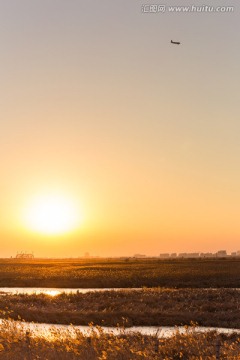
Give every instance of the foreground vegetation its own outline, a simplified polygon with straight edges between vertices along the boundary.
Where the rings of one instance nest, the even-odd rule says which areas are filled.
[[[226,288],[240,287],[240,259],[182,259],[170,260],[148,259],[88,259],[52,260],[32,260],[0,259],[0,287],[43,287],[84,288],[141,287],[152,287],[185,288],[212,288],[228,287]]]
[[[123,329],[120,335],[106,334],[100,327],[96,330],[91,328],[88,334],[83,334],[77,330],[68,330],[63,333],[56,329],[52,329],[50,338],[35,334],[24,326],[18,325],[12,321],[4,321],[0,328],[0,356],[1,360],[23,359],[30,360],[73,360],[77,359],[86,360],[135,360],[145,359],[152,360],[163,359],[167,360],[194,359],[216,359],[216,355],[219,355],[221,359],[240,359],[240,339],[237,334],[229,335],[219,335],[215,332],[197,333],[194,328],[189,328],[186,334],[180,334],[177,329],[176,332],[172,337],[165,339],[161,339],[157,335],[151,336],[146,336],[139,334],[126,334]]]
[[[190,324],[192,321],[204,326],[236,328],[240,328],[240,320],[239,316],[240,302],[240,291],[229,289],[159,289],[145,289],[138,291],[125,291],[121,290],[117,291],[90,292],[85,294],[63,294],[53,297],[44,294],[38,295],[4,295],[0,296],[0,308],[11,312],[11,317],[17,320],[19,316],[27,321],[82,325],[88,325],[91,321],[95,324],[109,326],[115,326],[118,324],[128,326],[151,326],[170,326]],[[8,317],[7,313],[0,313],[0,317]]]

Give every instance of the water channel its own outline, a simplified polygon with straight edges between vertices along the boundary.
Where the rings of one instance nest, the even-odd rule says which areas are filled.
[[[125,291],[129,291],[133,290],[140,291],[144,289],[140,288],[76,288],[23,288],[16,288],[4,287],[0,289],[0,295],[33,294],[46,294],[51,296],[55,296],[64,293],[70,294],[71,293],[84,293],[97,291],[98,292],[115,290],[116,291],[124,290]],[[91,330],[89,326],[82,326],[62,325],[39,323],[16,322],[18,325],[31,330],[34,334],[47,337],[48,339],[51,335],[51,330],[54,329],[63,333],[67,330],[68,336],[72,333],[75,336],[74,330],[78,330],[87,335]],[[182,327],[158,326],[135,326],[128,328],[124,328],[125,333],[134,333],[138,332],[144,335],[154,335],[156,334],[160,337],[169,337],[176,333],[177,329],[181,333],[185,333],[190,330],[182,325]],[[197,327],[193,329],[198,332],[215,331],[219,333],[240,333],[240,329],[235,329],[212,327]],[[121,333],[123,329],[114,327],[100,327],[105,332],[117,335]],[[98,332],[97,327],[93,328]],[[5,320],[0,320],[0,324]]]

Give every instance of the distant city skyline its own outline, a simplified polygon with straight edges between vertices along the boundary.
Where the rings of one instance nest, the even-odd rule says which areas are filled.
[[[164,259],[171,258],[190,258],[207,257],[205,258],[212,257],[223,257],[227,256],[236,257],[240,257],[240,249],[233,252],[229,252],[226,250],[218,250],[215,252],[206,252],[202,251],[194,252],[180,252],[182,253],[170,252],[162,253],[153,255],[136,253],[134,254],[114,256],[116,258],[160,258]],[[43,258],[34,254],[34,252],[21,251],[17,252],[15,256],[10,255],[10,258],[26,259]],[[70,258],[110,258],[111,256],[98,255],[94,254],[90,254],[88,251],[83,254],[76,255],[74,256],[70,256]],[[65,258],[63,257],[55,257],[58,258]]]

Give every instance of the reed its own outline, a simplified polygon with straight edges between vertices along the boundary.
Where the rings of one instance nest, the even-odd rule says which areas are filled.
[[[186,334],[181,334],[177,328],[175,333],[172,337],[165,339],[161,339],[157,335],[151,336],[144,336],[139,333],[135,334],[126,334],[123,328],[119,336],[104,333],[101,327],[94,329],[90,327],[88,334],[83,334],[77,330],[68,330],[64,332],[54,329],[51,330],[51,335],[48,339],[44,336],[37,335],[31,330],[12,321],[4,321],[0,329],[0,356],[1,360],[11,360],[15,359],[30,360],[76,360],[135,360],[146,359],[151,360],[164,359],[168,360],[197,359],[211,360],[216,359],[216,352],[223,359],[240,359],[240,339],[238,335],[219,335],[215,332],[199,333],[196,331],[194,326],[188,328]]]
[[[225,287],[229,288],[240,287],[240,259],[233,259],[184,259],[170,260],[148,259],[88,259],[90,260],[82,259],[49,260],[40,259],[28,260],[4,259],[0,259],[0,287],[46,287],[83,288],[132,287],[158,287],[158,286],[170,288],[216,288]]]
[[[48,295],[4,295],[0,296],[0,308],[10,311],[12,319],[18,319],[19,315],[27,321],[68,324],[71,323],[77,325],[88,325],[91,321],[95,324],[109,326],[115,326],[119,324],[126,326],[151,326],[149,325],[162,326],[189,325],[192,321],[197,323],[202,326],[206,326],[236,328],[240,328],[239,310],[240,306],[240,291],[229,289],[165,289],[159,288],[126,291],[122,290],[116,291],[91,292],[83,294],[79,293],[73,294],[62,294],[53,297]],[[8,313],[1,312],[0,317],[8,317]]]

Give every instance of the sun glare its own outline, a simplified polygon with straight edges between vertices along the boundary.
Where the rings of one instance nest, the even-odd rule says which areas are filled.
[[[74,205],[74,203],[68,199],[62,196],[58,195],[44,195],[38,197],[34,199],[28,207],[25,215],[26,223],[27,227],[33,231],[48,235],[63,234],[71,231],[78,227],[81,221],[81,218],[79,213]]]

